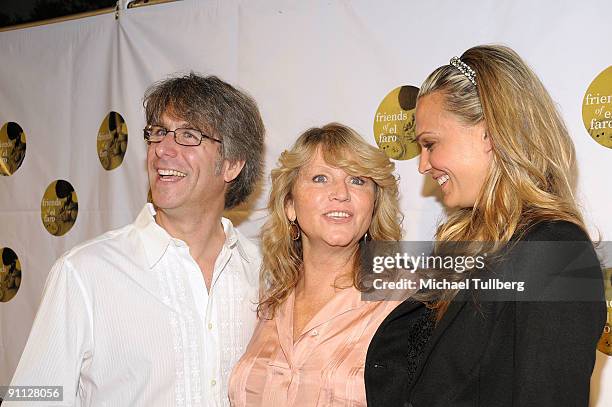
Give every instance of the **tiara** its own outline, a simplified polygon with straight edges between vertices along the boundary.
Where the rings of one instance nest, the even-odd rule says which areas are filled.
[[[450,64],[456,68],[466,76],[473,84],[474,85],[476,85],[476,72],[468,65],[457,57],[453,57],[450,61]]]

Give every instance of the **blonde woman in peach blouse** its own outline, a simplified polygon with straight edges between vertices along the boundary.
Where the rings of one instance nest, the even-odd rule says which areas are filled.
[[[262,233],[263,261],[261,286],[263,290],[259,307],[260,320],[245,354],[235,367],[230,379],[229,395],[232,406],[365,406],[364,368],[366,352],[371,339],[381,322],[400,303],[395,301],[368,302],[361,299],[359,276],[359,242],[364,239],[383,240],[399,240],[401,235],[397,182],[393,174],[394,166],[382,151],[366,143],[354,130],[333,122],[321,128],[310,129],[300,136],[291,150],[282,153],[279,167],[272,171],[272,189],[268,208],[271,213]]]

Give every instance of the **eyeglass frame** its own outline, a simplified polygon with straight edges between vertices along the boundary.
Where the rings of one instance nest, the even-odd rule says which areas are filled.
[[[207,135],[199,129],[189,128],[184,128],[180,127],[173,130],[169,130],[163,126],[158,125],[154,125],[148,124],[143,130],[143,134],[145,142],[149,145],[153,143],[155,144],[159,143],[164,139],[157,141],[152,141],[149,139],[150,135],[151,127],[158,127],[165,130],[166,134],[162,137],[166,137],[170,133],[174,133],[174,141],[179,145],[189,147],[196,147],[202,144],[203,139],[207,139],[222,144],[222,140],[217,139]],[[187,130],[199,132],[200,136],[199,143],[197,144],[182,144],[178,142],[176,132],[178,130]]]

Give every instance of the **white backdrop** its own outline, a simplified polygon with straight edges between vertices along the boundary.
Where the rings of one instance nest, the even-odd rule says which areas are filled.
[[[581,110],[584,95],[591,81],[612,63],[611,1],[516,0],[480,1],[297,1],[247,0],[185,1],[122,11],[118,20],[111,14],[38,27],[0,33],[0,124],[17,121],[27,136],[26,160],[14,175],[0,178],[0,246],[13,248],[21,260],[22,280],[18,294],[8,302],[0,302],[0,384],[8,383],[17,364],[34,317],[47,273],[55,259],[71,246],[132,221],[146,200],[145,148],[140,131],[145,125],[141,99],[147,85],[177,71],[215,74],[249,92],[258,101],[267,129],[266,174],[274,165],[278,156],[306,128],[336,120],[352,126],[374,145],[372,126],[377,106],[388,92],[400,85],[418,86],[430,71],[475,44],[502,43],[511,46],[533,67],[558,103],[577,148],[580,175],[579,194],[590,229],[606,240],[612,240],[610,169],[612,150],[593,142],[582,124]],[[405,239],[429,240],[443,212],[431,186],[417,171],[418,159],[395,162],[401,181]],[[61,238],[50,235],[43,227],[39,208],[46,185],[57,179],[69,180],[78,194],[79,212],[74,228]],[[130,137],[123,165],[112,171],[103,170],[97,157],[96,138],[102,119],[113,109],[125,117]],[[592,406],[612,406],[612,358],[598,352],[598,362],[593,380]],[[262,211],[269,186],[266,178],[261,193],[250,202],[251,211],[231,213],[244,233],[256,238],[266,212]]]

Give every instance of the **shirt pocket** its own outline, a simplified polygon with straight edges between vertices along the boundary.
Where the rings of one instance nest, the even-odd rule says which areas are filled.
[[[275,374],[284,374],[291,371],[291,369],[288,363],[284,361],[276,360],[269,360],[267,364],[268,366],[268,373],[272,375]]]
[[[266,383],[264,387],[269,396],[276,392],[280,391],[287,392],[287,391],[292,380],[292,371],[287,362],[276,360],[270,360],[267,364],[267,368]]]

